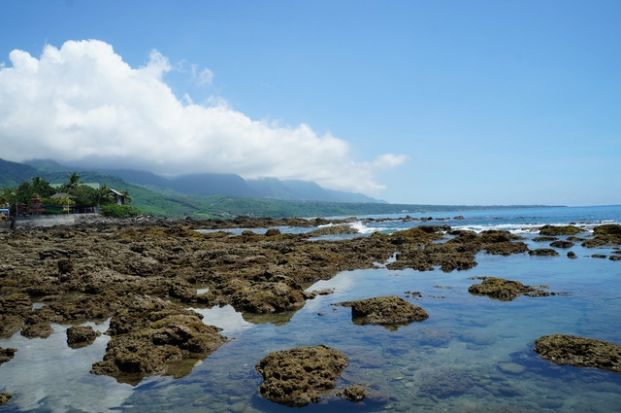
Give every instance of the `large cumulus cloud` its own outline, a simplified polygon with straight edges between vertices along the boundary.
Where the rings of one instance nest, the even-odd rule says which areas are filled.
[[[37,158],[50,158],[67,162],[85,161],[92,165],[109,165],[149,169],[165,174],[204,172],[233,172],[248,177],[270,176],[284,178],[313,180],[330,188],[373,192],[381,188],[375,177],[378,170],[394,167],[403,161],[403,155],[386,154],[369,161],[355,161],[351,157],[348,143],[328,133],[321,135],[305,124],[293,127],[253,119],[233,109],[220,99],[216,104],[206,106],[192,103],[190,99],[178,100],[162,76],[171,69],[168,60],[156,51],[152,52],[148,63],[144,67],[133,68],[104,41],[89,40],[85,41],[68,41],[59,48],[47,45],[38,59],[21,50],[13,50],[9,55],[10,63],[0,68],[0,158],[16,161]]]

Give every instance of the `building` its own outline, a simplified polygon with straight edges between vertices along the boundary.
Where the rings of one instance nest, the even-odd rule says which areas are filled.
[[[112,188],[109,188],[110,192],[114,198],[116,204],[119,205],[123,205],[127,204],[127,199],[126,195]]]

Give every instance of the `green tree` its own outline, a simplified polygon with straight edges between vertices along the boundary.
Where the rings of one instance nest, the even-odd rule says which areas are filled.
[[[4,207],[8,207],[12,206],[15,202],[16,201],[16,197],[15,190],[12,188],[4,188],[0,193],[0,206]]]
[[[45,180],[40,177],[33,177],[31,181],[31,187],[33,193],[38,195],[43,198],[47,198],[55,193],[55,189]]]
[[[114,200],[109,186],[105,184],[102,184],[97,191],[96,197],[96,201],[98,206],[109,204],[113,202]]]
[[[123,189],[122,194],[125,199],[125,203],[127,204],[130,204],[132,200],[130,196],[128,191]]]
[[[69,176],[67,181],[65,185],[64,185],[66,189],[70,192],[78,188],[78,187],[80,183],[80,177],[78,173],[74,172],[69,175]]]

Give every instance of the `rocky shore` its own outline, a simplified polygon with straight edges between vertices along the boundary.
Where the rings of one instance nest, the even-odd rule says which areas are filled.
[[[9,337],[17,332],[28,338],[50,336],[53,324],[111,320],[106,333],[110,338],[104,357],[92,366],[92,373],[109,375],[121,382],[136,384],[149,375],[169,375],[180,377],[190,372],[195,361],[206,357],[227,341],[218,329],[204,324],[200,315],[188,308],[231,305],[238,311],[250,314],[269,314],[296,311],[317,294],[305,291],[306,287],[319,280],[329,279],[341,271],[376,267],[383,262],[388,269],[441,270],[448,272],[476,267],[476,254],[510,255],[515,254],[554,255],[548,249],[531,251],[520,237],[505,231],[464,231],[441,225],[424,225],[391,234],[375,233],[369,236],[335,241],[310,239],[319,233],[289,234],[273,229],[263,233],[245,232],[237,236],[221,231],[201,233],[197,229],[264,228],[279,226],[313,226],[334,224],[321,232],[331,234],[348,232],[347,220],[259,219],[240,218],[232,221],[160,221],[103,222],[68,227],[36,228],[0,233],[4,259],[0,263],[0,337]],[[355,321],[392,325],[424,320],[427,316],[424,310],[396,297],[380,297],[349,304]],[[546,290],[496,278],[487,278],[469,291],[508,301],[518,295],[541,296],[550,294]],[[620,225],[595,227],[594,236],[585,240],[582,246],[621,245]],[[89,346],[98,334],[88,327],[76,326],[67,331],[67,343],[73,347]],[[300,402],[286,399],[281,387],[264,385],[263,394],[293,406]],[[541,236],[576,234],[576,230],[547,228]],[[346,399],[361,400],[360,388],[340,392]],[[267,373],[273,363],[263,363],[259,370],[271,384],[275,378]],[[301,397],[310,402],[316,400],[323,390]],[[336,366],[344,365],[339,356],[331,354]],[[335,366],[329,377],[339,375]],[[10,359],[8,348],[1,356]],[[324,383],[319,387],[326,389],[331,386]],[[325,351],[314,349],[314,355]]]

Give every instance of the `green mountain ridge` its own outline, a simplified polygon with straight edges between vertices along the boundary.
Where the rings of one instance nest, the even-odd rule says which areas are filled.
[[[149,185],[139,185],[127,182],[119,177],[91,171],[79,171],[81,182],[105,184],[118,190],[127,190],[132,198],[132,205],[147,215],[176,218],[184,217],[203,218],[230,218],[241,215],[261,217],[289,217],[344,216],[405,213],[428,213],[457,210],[499,208],[494,206],[419,205],[360,202],[340,202],[318,201],[283,200],[264,198],[254,198],[219,195],[201,196],[182,194],[172,189]],[[39,176],[54,184],[65,182],[71,171],[61,169],[50,163],[37,164],[41,169],[28,165],[7,161],[0,159],[0,188],[17,186],[22,182]]]

